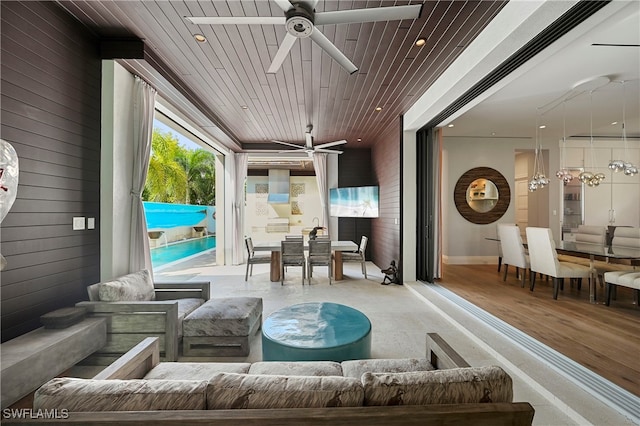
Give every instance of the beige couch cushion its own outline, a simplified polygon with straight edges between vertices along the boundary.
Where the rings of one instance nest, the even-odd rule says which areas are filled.
[[[106,282],[100,283],[98,292],[100,300],[108,302],[129,301],[149,301],[155,299],[155,291],[151,275],[148,270],[142,270],[137,272],[125,275],[116,279]]]
[[[35,392],[33,405],[35,410],[44,409],[58,409],[63,408],[72,412],[77,411],[111,411],[166,410],[198,410],[205,409],[207,381],[177,380],[100,380],[69,378],[55,378],[46,383]]]
[[[362,377],[365,393],[364,405],[375,405],[379,406],[396,405],[456,404],[461,403],[496,402],[512,402],[512,379],[503,369],[497,366],[478,367],[438,370],[423,372],[389,373],[364,373]]]
[[[170,300],[173,301],[178,302],[178,335],[180,338],[183,334],[183,322],[184,318],[190,314],[203,304],[205,301],[204,299],[194,298],[183,298],[185,299],[180,299]]]
[[[251,363],[235,363],[213,362],[162,362],[157,365],[144,376],[144,379],[159,380],[210,380],[218,374],[222,372],[233,373],[248,373]]]
[[[272,408],[313,408],[351,406],[362,406],[364,394],[361,382],[357,379],[331,376],[294,376],[272,375],[253,375],[221,373],[209,382],[207,390],[207,409]]]
[[[252,364],[249,370],[249,374],[283,375],[292,376],[342,376],[342,369],[340,363],[331,361],[318,361],[296,362],[265,361],[263,362],[256,362]]]
[[[405,359],[366,359],[343,361],[341,364],[344,377],[352,377],[360,379],[365,372],[376,373],[393,373],[417,371],[429,371],[435,369],[428,360],[424,358],[407,358]]]

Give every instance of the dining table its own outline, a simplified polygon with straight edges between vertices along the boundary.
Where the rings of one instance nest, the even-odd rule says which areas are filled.
[[[281,241],[269,241],[265,242],[254,242],[254,251],[271,251],[270,274],[270,281],[275,282],[280,281],[281,268],[280,267],[280,261]],[[355,252],[358,250],[358,246],[354,241],[331,240],[331,249],[333,253],[334,261],[334,266],[333,270],[334,274],[334,280],[339,281],[343,279],[343,267],[342,252]],[[304,250],[309,250],[309,245],[308,240],[304,240]]]
[[[569,241],[564,240],[555,242],[556,253],[561,254],[589,259],[590,268],[595,272],[596,266],[595,261],[602,261],[608,263],[632,266],[640,266],[640,247],[632,247],[583,242]],[[595,283],[590,288],[589,294],[590,303],[596,303],[596,288]],[[500,240],[494,237],[486,237],[487,240],[500,242]],[[523,239],[523,244],[527,249],[527,243]]]

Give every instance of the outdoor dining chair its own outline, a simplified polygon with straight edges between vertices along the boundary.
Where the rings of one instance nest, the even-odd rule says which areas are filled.
[[[297,239],[293,240],[287,240],[281,241],[281,286],[284,282],[285,267],[290,266],[302,266],[302,284],[304,284],[306,265],[306,259],[304,253],[304,245],[302,239]]]
[[[247,281],[249,275],[252,275],[253,269],[253,264],[269,264],[271,261],[271,255],[269,252],[265,253],[256,254],[254,250],[254,246],[251,237],[245,237],[245,243],[248,255],[246,272],[245,273],[245,281]]]
[[[328,270],[329,284],[332,285],[331,279],[333,271],[332,262],[331,241],[328,239],[309,240],[309,251],[307,259],[307,267],[308,281],[310,286],[314,266],[327,266]]]

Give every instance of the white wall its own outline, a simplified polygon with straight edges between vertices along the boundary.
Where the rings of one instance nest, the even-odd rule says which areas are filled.
[[[133,127],[131,122],[133,115],[132,96],[135,77],[114,61],[103,61],[101,151],[101,222],[100,226],[101,240],[101,279],[106,280],[129,272],[129,244],[131,208],[132,198],[130,194],[133,174]]]
[[[510,185],[511,198],[509,206],[503,217],[498,222],[515,223],[515,166],[516,150],[534,149],[530,139],[507,139],[449,138],[445,137],[443,145],[443,256],[446,263],[497,263],[498,244],[487,240],[486,237],[496,237],[496,223],[480,225],[469,222],[460,215],[455,206],[453,196],[455,186],[459,178],[468,170],[477,167],[490,167],[500,172]],[[558,147],[544,147],[549,153],[549,169],[545,172],[551,179],[551,185],[539,191],[538,197],[544,197],[546,210],[549,217],[549,225],[555,235],[560,236],[559,219],[559,193],[562,183],[554,176],[558,166]],[[536,209],[535,205],[529,207]],[[556,215],[552,215],[555,209]]]

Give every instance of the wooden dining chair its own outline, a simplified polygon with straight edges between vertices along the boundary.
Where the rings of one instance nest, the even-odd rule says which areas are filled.
[[[247,281],[249,275],[252,275],[253,269],[253,264],[269,264],[271,261],[271,257],[270,253],[264,253],[256,254],[254,248],[251,237],[245,237],[245,244],[247,251],[248,255],[247,264],[245,275],[245,281]]]
[[[304,245],[302,239],[294,239],[288,240],[281,241],[281,286],[284,282],[285,267],[290,266],[302,266],[302,284],[304,284],[306,265],[306,259],[304,253]]]
[[[524,287],[526,276],[526,271],[530,268],[529,258],[525,251],[521,236],[519,227],[514,224],[498,224],[498,234],[502,251],[504,270],[503,281],[506,281],[509,264],[516,268],[516,277],[520,276],[520,270],[522,270],[521,277],[521,286]]]
[[[592,285],[592,272],[589,266],[582,265],[569,262],[559,261],[555,246],[552,233],[549,228],[527,227],[526,232],[529,256],[530,260],[531,281],[530,290],[533,291],[535,285],[536,273],[547,275],[553,278],[553,298],[557,299],[560,286],[564,283],[564,278],[578,279],[578,288],[580,288],[581,280],[586,277],[589,281],[589,285]]]
[[[307,270],[308,282],[310,286],[314,266],[327,266],[328,270],[329,284],[332,285],[331,279],[333,272],[332,262],[333,258],[331,250],[331,241],[328,239],[309,240],[309,250],[307,258]]]

